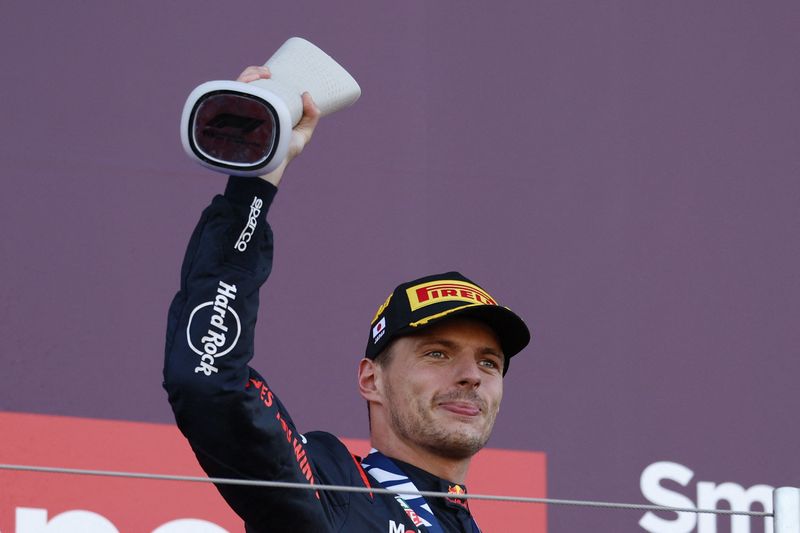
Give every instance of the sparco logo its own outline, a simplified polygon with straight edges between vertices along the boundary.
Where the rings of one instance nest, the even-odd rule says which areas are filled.
[[[263,204],[262,200],[256,196],[254,197],[250,207],[250,211],[247,224],[241,233],[235,245],[235,249],[241,252],[245,251],[250,240],[256,228]]]
[[[203,303],[194,308],[189,317],[187,328],[187,337],[190,348],[201,357],[200,366],[195,368],[195,373],[203,372],[207,376],[219,371],[214,365],[216,357],[224,356],[234,348],[241,332],[241,324],[238,315],[230,305],[231,301],[235,300],[237,290],[235,285],[230,285],[220,281],[213,301]]]

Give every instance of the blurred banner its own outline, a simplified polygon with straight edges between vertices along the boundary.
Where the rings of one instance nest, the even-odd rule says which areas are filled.
[[[229,509],[212,485],[194,482],[164,481],[31,472],[0,471],[0,533],[110,533],[125,532],[170,533],[233,533],[242,531],[242,523]],[[204,477],[187,443],[176,427],[169,425],[0,412],[0,462],[25,465]],[[467,485],[473,493],[546,497],[546,458],[544,453],[485,449],[476,456]],[[546,507],[538,504],[474,502],[470,504],[484,531],[546,531]],[[359,455],[368,453],[369,442],[356,439],[344,439],[348,449]]]

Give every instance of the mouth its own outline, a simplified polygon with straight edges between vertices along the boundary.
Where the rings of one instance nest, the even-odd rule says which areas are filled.
[[[474,403],[463,401],[448,401],[439,403],[439,407],[458,415],[470,417],[474,417],[480,415],[482,411],[480,407]]]

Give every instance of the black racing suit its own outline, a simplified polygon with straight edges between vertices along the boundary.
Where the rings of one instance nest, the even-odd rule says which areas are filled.
[[[262,376],[247,365],[253,356],[253,340],[261,286],[272,269],[272,235],[265,216],[277,188],[260,179],[230,177],[224,196],[217,196],[203,214],[191,238],[182,267],[180,290],[169,308],[164,382],[179,428],[188,439],[200,463],[209,476],[318,484],[377,486],[340,440],[327,432],[298,433],[289,414]],[[263,488],[219,484],[217,488],[236,513],[243,518],[247,532],[410,532],[416,530],[409,516],[391,495]],[[444,531],[473,532],[469,511],[463,500],[427,498]],[[449,482],[398,460],[398,464],[420,490],[448,492]]]

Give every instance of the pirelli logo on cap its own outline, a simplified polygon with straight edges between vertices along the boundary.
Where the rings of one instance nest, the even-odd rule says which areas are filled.
[[[447,301],[460,301],[471,304],[497,305],[496,301],[488,294],[476,285],[462,281],[454,280],[436,280],[411,287],[406,290],[411,310],[411,312],[426,306]]]

